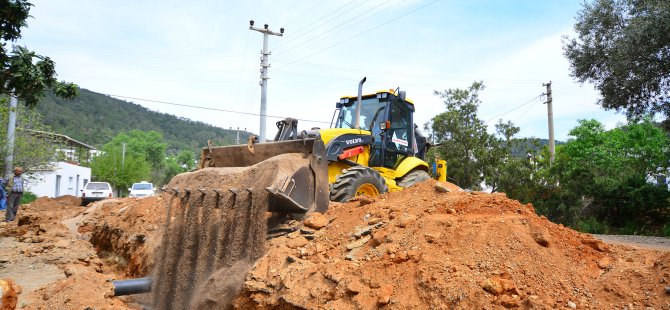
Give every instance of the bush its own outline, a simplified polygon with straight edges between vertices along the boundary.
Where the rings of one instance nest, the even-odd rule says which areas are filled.
[[[24,192],[20,203],[23,204],[31,203],[37,199],[37,197],[34,193],[30,192]]]
[[[575,227],[578,231],[587,233],[598,234],[602,234],[606,233],[607,229],[607,225],[598,221],[598,220],[592,217],[581,219],[577,220]]]

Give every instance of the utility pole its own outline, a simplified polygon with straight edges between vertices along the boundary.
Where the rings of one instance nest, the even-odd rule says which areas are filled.
[[[268,36],[270,35],[283,36],[284,28],[280,28],[279,34],[268,29],[268,24],[264,24],[264,29],[253,27],[255,22],[251,19],[249,29],[263,33],[263,47],[261,61],[261,79],[260,83],[261,87],[261,97],[260,120],[260,125],[259,142],[263,144],[266,140],[266,136],[267,94],[267,80],[269,79],[267,75],[269,65],[268,62],[268,56],[271,54],[268,50]]]
[[[555,157],[555,146],[554,133],[553,114],[553,110],[552,103],[553,103],[551,86],[552,82],[547,83],[543,83],[543,86],[546,86],[547,90],[546,94],[547,98],[546,104],[547,104],[548,117],[549,139],[550,163],[553,164]]]
[[[5,174],[6,180],[10,178],[12,174],[14,154],[15,138],[15,131],[16,127],[17,115],[18,100],[13,90],[10,98],[9,107],[8,117],[7,140],[7,154],[5,160]]]

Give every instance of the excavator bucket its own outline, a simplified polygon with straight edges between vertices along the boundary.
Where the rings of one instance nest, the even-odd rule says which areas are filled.
[[[320,137],[295,140],[282,141],[259,144],[252,144],[237,146],[209,147],[203,149],[199,165],[200,169],[233,167],[239,169],[252,169],[256,165],[269,160],[274,162],[273,167],[265,167],[261,169],[277,169],[277,173],[272,180],[266,179],[259,179],[252,182],[253,187],[258,187],[258,185],[267,184],[265,188],[271,195],[267,211],[285,213],[305,213],[314,211],[325,212],[329,203],[327,167],[328,163],[326,159],[324,145]],[[300,155],[303,160],[295,159],[296,155]],[[270,185],[267,181],[272,181]]]
[[[162,231],[162,240],[152,274],[151,289],[151,303],[154,309],[214,309],[225,308],[238,290],[247,271],[264,252],[266,239],[275,230],[293,231],[295,227],[284,228],[283,220],[277,229],[273,223],[273,219],[291,219],[313,211],[325,212],[329,204],[328,195],[327,163],[323,141],[318,136],[314,138],[237,146],[209,147],[203,150],[199,169],[175,176],[165,188],[164,199],[167,204],[167,215]]]

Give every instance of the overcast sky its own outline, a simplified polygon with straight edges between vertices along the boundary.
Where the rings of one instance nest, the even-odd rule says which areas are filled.
[[[579,85],[569,75],[569,65],[562,53],[562,36],[570,35],[581,0],[526,1],[369,0],[155,1],[32,0],[31,17],[19,43],[55,60],[60,79],[73,82],[84,88],[143,105],[150,109],[208,123],[225,128],[244,128],[258,134],[260,122],[257,115],[260,111],[259,60],[263,34],[248,30],[250,18],[260,27],[266,22],[272,30],[286,29],[284,37],[270,36],[270,55],[267,136],[274,137],[276,116],[302,119],[300,129],[329,126],[336,101],[342,96],[355,94],[359,80],[366,75],[365,92],[401,87],[416,104],[415,122],[421,126],[446,108],[433,91],[466,87],[476,80],[482,80],[487,87],[481,95],[480,118],[488,123],[490,133],[499,118],[512,121],[522,129],[518,137],[548,137],[546,108],[543,83],[553,81],[555,133],[558,140],[565,140],[578,119],[595,118],[610,128],[626,119],[622,115],[605,111],[595,104],[598,97],[591,84]],[[182,107],[152,101],[191,105],[238,112],[247,114]]]

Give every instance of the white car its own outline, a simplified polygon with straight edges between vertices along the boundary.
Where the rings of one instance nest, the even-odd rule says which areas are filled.
[[[134,183],[131,188],[127,189],[130,191],[129,196],[130,197],[141,197],[154,196],[155,193],[153,184],[145,181],[143,181],[138,183]]]
[[[84,206],[91,202],[105,199],[113,197],[113,192],[112,188],[110,184],[106,182],[90,182],[81,190],[82,194],[81,196],[82,200],[81,205]]]

